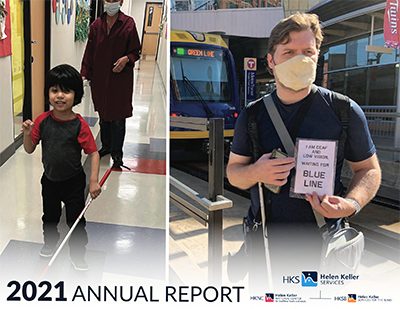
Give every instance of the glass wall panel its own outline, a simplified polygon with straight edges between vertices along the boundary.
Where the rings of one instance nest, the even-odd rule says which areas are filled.
[[[328,65],[328,70],[332,70],[341,69],[345,67],[346,59],[346,47],[345,43],[340,45],[334,46],[329,48],[327,57]]]
[[[366,96],[367,74],[367,69],[360,69],[358,70],[347,71],[345,74],[345,94],[349,95],[354,100],[360,105],[366,105]]]
[[[396,75],[395,64],[376,67],[362,68],[355,70],[343,71],[326,74],[324,79],[327,80],[327,87],[331,90],[339,92],[349,96],[362,106],[368,105],[389,106],[396,105],[396,84]]]
[[[384,66],[374,67],[369,68],[368,76],[369,80],[369,93],[369,101],[367,105],[396,105],[395,94],[396,84],[395,86],[396,74],[395,65],[388,65]]]
[[[367,56],[366,47],[368,44],[368,39],[366,36],[365,38],[361,38],[356,40],[350,41],[346,43],[346,67],[350,68],[351,67],[362,66],[367,64]]]
[[[328,74],[328,88],[331,90],[341,93],[345,93],[345,85],[344,80],[345,76],[345,72],[335,72],[337,73],[332,73]]]

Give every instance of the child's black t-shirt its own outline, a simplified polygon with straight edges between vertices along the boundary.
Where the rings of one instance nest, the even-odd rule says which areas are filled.
[[[53,115],[52,111],[48,111],[43,113],[36,118],[31,134],[32,142],[36,145],[41,139],[42,145],[42,160],[44,168],[44,172],[47,178],[52,181],[63,181],[75,176],[82,171],[81,156],[82,148],[87,155],[97,151],[97,148],[92,134],[88,125],[81,115],[77,114],[75,119],[65,121],[58,119]]]

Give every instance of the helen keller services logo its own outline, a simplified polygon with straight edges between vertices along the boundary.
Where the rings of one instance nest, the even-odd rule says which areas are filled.
[[[305,287],[316,287],[318,284],[318,273],[315,271],[303,271],[301,277],[301,285]]]
[[[285,284],[300,284],[304,287],[311,287],[333,285],[343,285],[347,282],[355,281],[359,280],[360,276],[349,273],[348,274],[344,273],[340,274],[322,273],[319,274],[317,271],[302,271],[300,275],[282,275],[282,282]]]

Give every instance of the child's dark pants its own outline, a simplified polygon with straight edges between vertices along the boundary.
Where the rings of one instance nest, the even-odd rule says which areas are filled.
[[[71,228],[74,223],[84,208],[85,204],[84,193],[86,182],[86,177],[83,171],[76,176],[64,181],[51,181],[43,174],[41,181],[42,187],[43,210],[43,214],[42,218],[43,226],[44,243],[52,247],[55,247],[60,237],[57,227],[61,214],[61,202],[65,203],[67,225]],[[88,240],[87,234],[85,228],[86,222],[84,217],[82,217],[71,236],[69,240],[70,254],[71,258],[79,258],[84,257]]]

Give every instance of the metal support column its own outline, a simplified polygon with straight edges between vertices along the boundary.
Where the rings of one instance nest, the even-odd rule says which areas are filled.
[[[209,200],[216,201],[217,195],[223,195],[224,165],[224,137],[223,133],[224,123],[224,119],[210,119],[209,128],[209,183]],[[209,263],[208,272],[209,284],[221,285],[222,279],[222,246],[223,210],[209,211],[208,230],[208,259]]]

